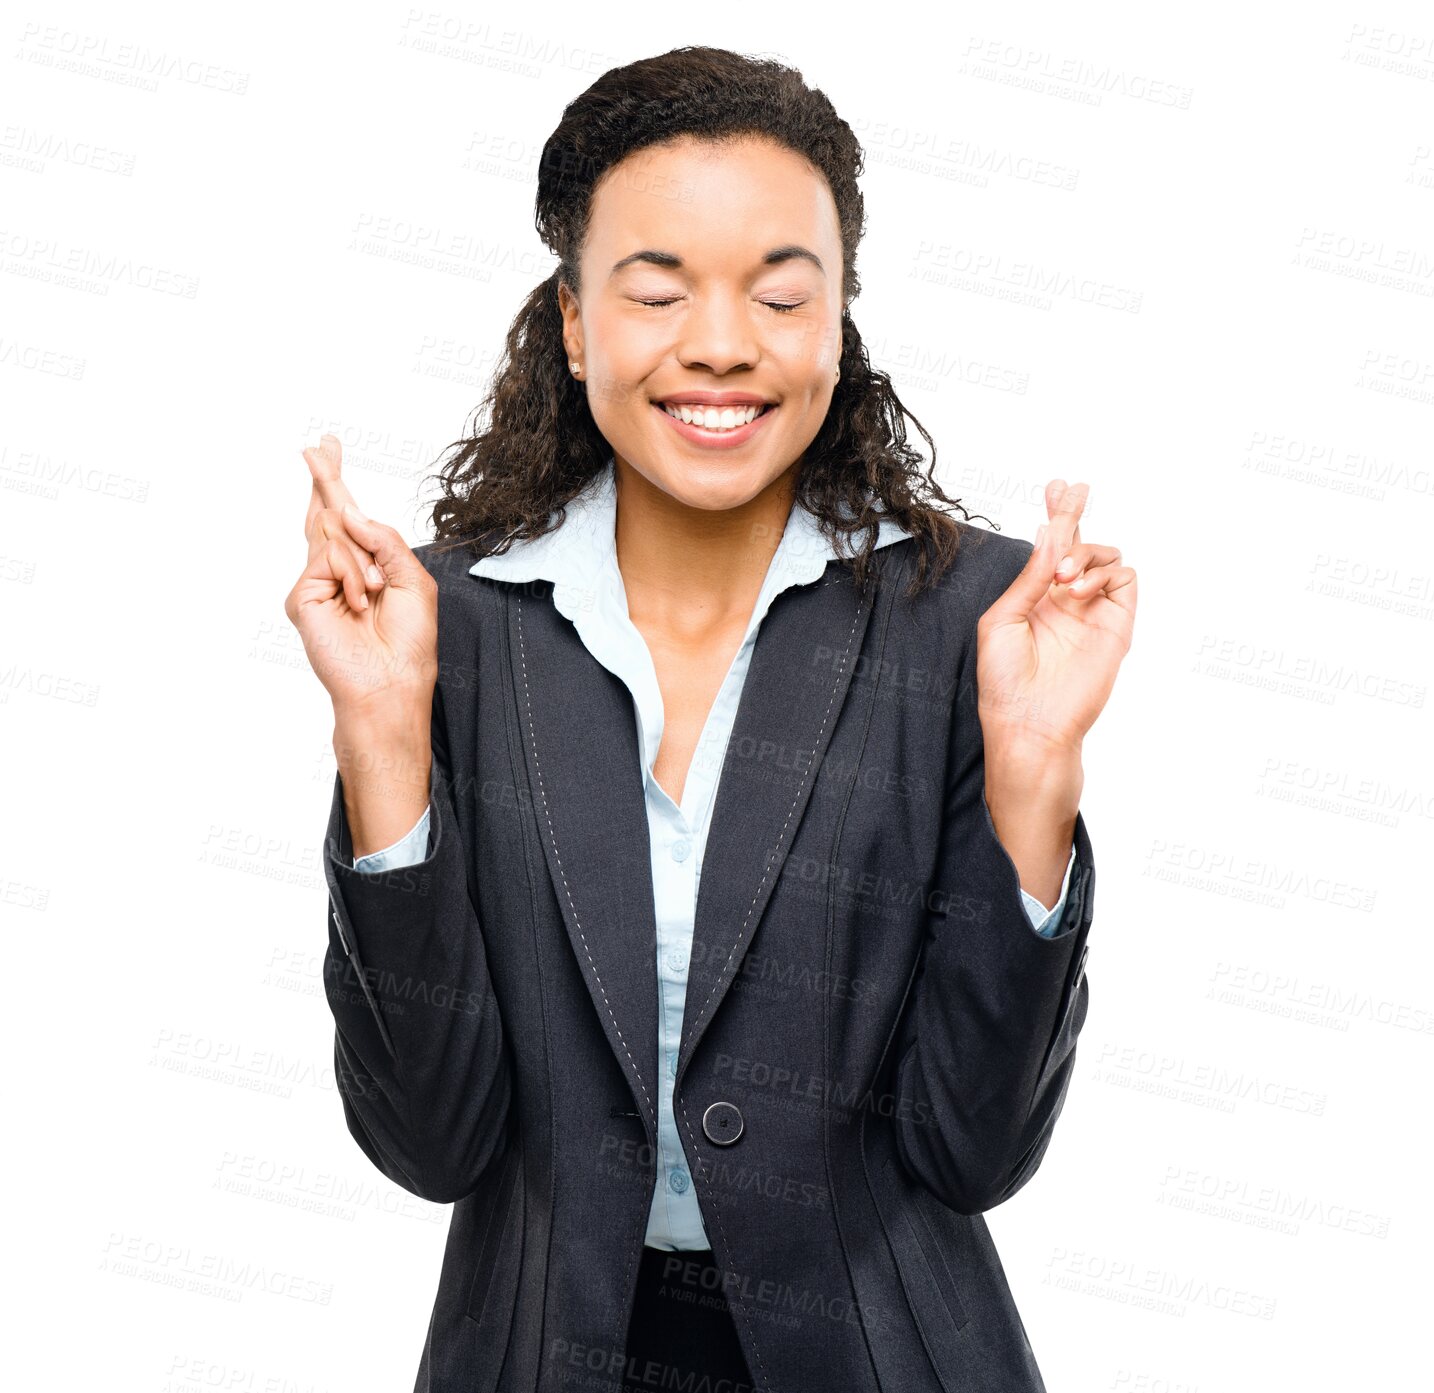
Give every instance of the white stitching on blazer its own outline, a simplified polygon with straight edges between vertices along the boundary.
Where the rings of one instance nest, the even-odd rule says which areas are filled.
[[[539,790],[542,797],[544,814],[548,827],[549,836],[568,900],[584,949],[602,997],[603,1003],[649,1106],[656,1109],[649,1095],[637,1064],[617,1023],[595,964],[592,959],[570,890],[561,860],[547,807],[535,737],[533,741],[534,763],[538,774]],[[518,633],[523,671],[525,709],[528,713],[528,725],[531,733],[532,724],[525,650],[522,634],[521,615],[522,596],[517,594]]]

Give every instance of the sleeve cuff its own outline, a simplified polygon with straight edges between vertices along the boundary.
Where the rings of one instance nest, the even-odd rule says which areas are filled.
[[[1076,859],[1076,851],[1073,843],[1063,880],[1059,897],[1055,906],[1049,909],[1022,888],[1020,892],[1024,908],[1034,930],[1046,937],[1055,937],[1060,931],[1060,923],[1067,899],[1072,870]]]
[[[353,869],[365,874],[374,874],[415,864],[428,859],[431,804],[424,811],[418,822],[405,837],[388,847],[353,860]]]

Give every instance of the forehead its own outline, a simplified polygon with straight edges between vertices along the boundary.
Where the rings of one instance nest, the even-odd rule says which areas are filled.
[[[812,245],[829,265],[839,259],[840,234],[834,199],[823,175],[796,152],[768,140],[746,138],[730,143],[715,144],[687,139],[640,149],[606,172],[593,195],[587,247],[607,265],[639,247],[660,247],[693,262],[700,256],[743,257],[786,241]]]

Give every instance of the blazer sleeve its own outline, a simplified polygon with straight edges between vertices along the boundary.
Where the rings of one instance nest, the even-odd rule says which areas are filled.
[[[512,1090],[510,1060],[451,792],[452,776],[440,685],[434,686],[428,856],[409,865],[369,872],[354,867],[340,775],[336,777],[323,857],[330,898],[328,943],[324,969],[325,992],[336,1023],[335,1068],[348,1129],[376,1167],[404,1189],[437,1203],[451,1203],[476,1189],[490,1162],[502,1149]]]
[[[1018,870],[996,833],[984,792],[984,748],[977,710],[974,634],[957,684],[946,791],[936,905],[898,1038],[893,1117],[898,1154],[909,1173],[947,1206],[962,1214],[978,1214],[1007,1200],[1035,1174],[1048,1145],[1071,1079],[1076,1042],[1089,1008],[1085,964],[1093,906],[1094,868],[1092,849],[1083,814],[1077,813],[1063,931],[1049,937],[1034,930],[1023,904]],[[976,617],[1006,588],[1031,552],[1025,541],[998,570]]]

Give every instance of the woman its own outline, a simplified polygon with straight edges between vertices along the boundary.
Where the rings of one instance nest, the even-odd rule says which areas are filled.
[[[1079,538],[1085,486],[1047,485],[1048,521],[1035,547],[947,516],[948,499],[904,442],[903,411],[886,376],[872,369],[849,312],[863,215],[860,146],[825,98],[789,69],[722,50],[690,47],[608,72],[567,108],[538,170],[537,226],[560,263],[517,315],[487,405],[488,421],[445,466],[434,541],[414,549],[353,505],[332,435],[310,451],[309,563],[285,605],[334,704],[338,770],[326,842],[331,908],[326,978],[345,1119],[364,1154],[399,1186],[455,1208],[417,1387],[438,1391],[612,1388],[942,1390],[1044,1386],[981,1214],[1025,1185],[1040,1163],[1065,1096],[1088,998],[1083,967],[1093,904],[1091,848],[1079,810],[1082,739],[1105,703],[1131,636],[1136,584],[1116,549]]]

